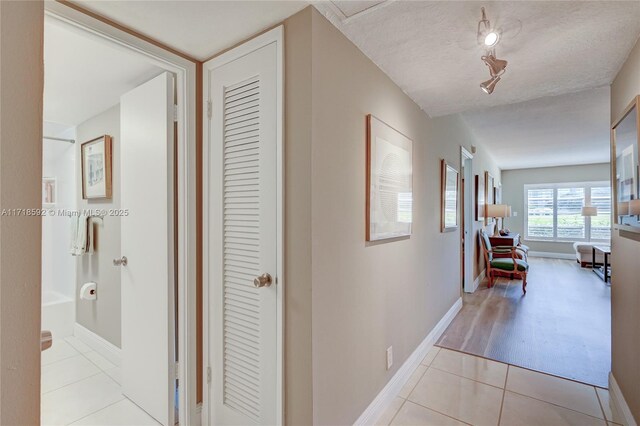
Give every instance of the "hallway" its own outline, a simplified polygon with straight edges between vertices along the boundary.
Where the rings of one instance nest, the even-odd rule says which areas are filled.
[[[522,296],[521,281],[500,278],[492,289],[486,289],[486,280],[475,293],[463,295],[463,308],[436,344],[440,346],[601,387],[608,387],[608,375],[611,368],[611,285],[606,285],[588,268],[580,268],[576,261],[529,257],[530,270],[526,296]]]
[[[608,390],[567,380],[439,347],[433,347],[389,407],[378,420],[378,425],[506,425],[549,426],[578,425],[583,426],[592,425],[611,426],[622,423],[620,416],[610,402]]]

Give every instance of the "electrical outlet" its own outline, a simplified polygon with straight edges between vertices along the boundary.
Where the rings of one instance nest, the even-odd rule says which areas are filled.
[[[388,370],[392,367],[393,363],[393,348],[391,345],[386,351],[387,370]]]
[[[518,212],[513,212],[512,216],[513,215],[515,217],[519,216],[518,215]]]

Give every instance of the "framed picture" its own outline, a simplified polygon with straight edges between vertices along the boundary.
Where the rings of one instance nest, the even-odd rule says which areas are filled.
[[[475,208],[475,221],[484,221],[485,217],[485,194],[486,196],[485,187],[485,175],[475,175],[475,201],[476,199]]]
[[[366,241],[374,241],[409,236],[412,228],[412,140],[383,122],[372,115],[367,115],[367,185],[366,208]]]
[[[458,171],[450,165],[445,160],[441,160],[441,232],[448,232],[456,230],[458,226]]]
[[[494,223],[494,218],[486,216],[486,205],[495,204],[495,200],[494,195],[495,197],[494,189],[495,181],[493,176],[489,172],[485,171],[485,215],[484,213],[485,219],[485,225],[488,225]]]
[[[50,207],[54,206],[57,201],[57,181],[55,177],[43,177],[42,184],[42,203],[43,207]]]
[[[83,199],[110,199],[112,196],[112,139],[109,135],[104,135],[83,143],[81,147],[82,191]]]
[[[634,232],[640,232],[640,183],[639,178],[640,160],[639,156],[640,142],[639,130],[640,124],[640,96],[637,96],[627,107],[622,116],[612,127],[612,163],[613,188],[614,228]]]
[[[498,185],[494,187],[494,200],[495,204],[502,204],[502,186],[500,182]]]

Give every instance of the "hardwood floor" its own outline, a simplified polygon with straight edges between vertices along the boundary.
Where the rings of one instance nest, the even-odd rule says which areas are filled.
[[[611,366],[610,303],[610,288],[588,268],[582,268],[574,261],[538,258],[529,258],[530,269],[526,296],[522,294],[521,281],[498,278],[494,287],[488,290],[485,281],[475,293],[463,295],[463,308],[435,345],[539,371],[601,387],[608,387],[608,374]]]

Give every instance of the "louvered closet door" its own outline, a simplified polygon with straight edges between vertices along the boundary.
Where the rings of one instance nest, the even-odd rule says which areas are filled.
[[[277,348],[276,287],[276,166],[276,63],[277,57],[274,43],[212,70],[209,79],[212,111],[209,130],[211,144],[209,154],[209,258],[210,312],[209,317],[212,358],[211,415],[212,425],[276,424],[276,352]],[[272,284],[257,288],[253,280],[264,274],[271,274]]]

